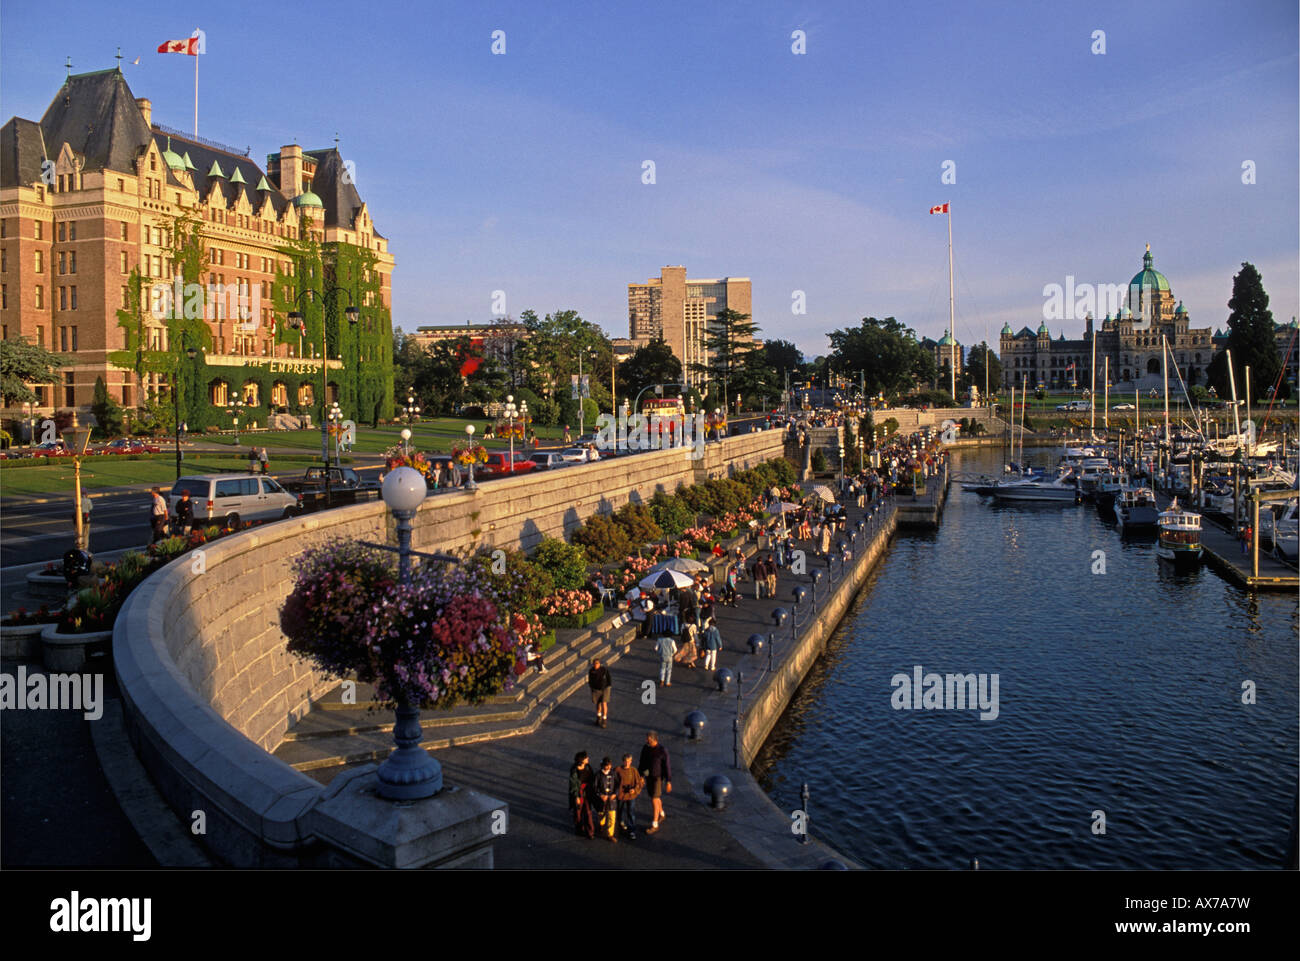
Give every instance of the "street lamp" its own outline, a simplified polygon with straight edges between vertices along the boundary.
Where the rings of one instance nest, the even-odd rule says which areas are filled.
[[[326,330],[327,326],[322,317],[321,332],[321,392],[320,401],[322,414],[321,419],[321,452],[323,464],[328,468],[328,426],[326,422],[326,407],[328,391],[327,379],[328,359]],[[337,296],[340,292],[349,294],[349,305],[344,311],[350,326],[355,326],[359,318],[359,311],[355,304],[355,299],[348,288],[334,286],[330,288],[322,295],[310,288],[304,288],[294,299],[295,305],[299,305],[304,296],[311,295],[319,297],[326,302],[331,295]],[[296,309],[287,313],[288,326],[305,334],[305,319],[301,311]]]
[[[175,379],[173,384],[174,420],[176,472],[176,479],[181,478],[182,466],[182,456],[180,444],[181,422],[179,411],[179,395],[181,364],[181,360],[178,354]],[[196,357],[196,350],[192,348],[185,348],[185,356],[192,360]],[[182,332],[182,345],[184,342],[184,336]]]
[[[407,402],[403,410],[405,418],[408,424],[418,419],[420,412],[420,407],[416,404],[416,399],[412,392],[408,392]]]
[[[508,423],[509,451],[509,472],[514,473],[514,425],[516,417],[519,415],[519,410],[514,403],[513,395],[507,395],[506,404],[504,405],[503,414],[506,418]]]
[[[227,412],[233,419],[233,426],[235,437],[235,446],[239,447],[239,439],[238,428],[239,416],[245,405],[237,396],[235,400],[230,401],[227,407]]]
[[[477,486],[474,479],[474,463],[472,457],[468,465],[469,474],[468,481],[463,487],[468,490],[476,490]],[[475,428],[474,423],[466,424],[465,429],[468,439],[470,448],[473,448]]]
[[[404,454],[409,457],[410,451],[410,441],[412,434],[411,430],[408,428],[404,428],[400,433],[403,444]]]
[[[343,418],[343,414],[337,402],[334,402],[328,412],[329,428],[329,432],[334,434],[335,442],[335,466],[340,466],[340,454],[341,426]]]

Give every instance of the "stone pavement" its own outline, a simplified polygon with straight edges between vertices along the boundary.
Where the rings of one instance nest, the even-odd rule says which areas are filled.
[[[586,686],[560,703],[534,734],[434,751],[447,782],[479,791],[510,804],[509,829],[493,846],[498,869],[572,868],[695,869],[814,869],[832,858],[850,866],[848,859],[818,842],[802,845],[791,829],[791,813],[779,810],[746,771],[732,766],[732,723],[736,708],[735,685],[725,695],[716,691],[711,672],[675,665],[671,687],[657,687],[658,663],[651,638],[636,639],[628,653],[610,664],[614,685],[608,729],[598,728]],[[671,758],[673,791],[664,798],[665,819],[656,835],[643,833],[650,822],[650,799],[644,795],[637,802],[638,840],[612,843],[575,836],[567,803],[567,776],[576,751],[587,750],[595,768],[608,755],[618,767],[625,752],[637,762],[648,730],[656,730]],[[746,645],[749,634],[771,631],[770,612],[776,606],[788,607],[794,585],[810,586],[811,576],[781,572],[776,599],[754,600],[752,580],[742,584],[737,608],[716,607],[724,645],[717,665],[733,669],[752,658]],[[734,786],[726,810],[712,809],[702,787],[712,774],[725,774]],[[710,721],[703,741],[692,741],[686,737],[684,718],[698,708]],[[327,782],[343,768],[305,772]],[[810,569],[826,564],[804,543]],[[848,509],[849,526],[865,513],[851,505]],[[760,671],[745,666],[748,690]],[[647,679],[654,703],[642,703]]]

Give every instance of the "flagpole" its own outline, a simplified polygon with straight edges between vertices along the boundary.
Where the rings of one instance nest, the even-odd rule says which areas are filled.
[[[194,86],[194,106],[193,131],[196,141],[198,137],[198,69],[199,57],[197,51],[194,56],[195,67]]]
[[[955,370],[955,362],[956,344],[954,330],[955,315],[954,296],[954,283],[951,214],[949,202],[947,211],[948,219],[949,284],[950,288],[950,322],[949,335],[951,342],[949,354],[949,360],[951,380],[951,391],[954,403],[956,403]]]

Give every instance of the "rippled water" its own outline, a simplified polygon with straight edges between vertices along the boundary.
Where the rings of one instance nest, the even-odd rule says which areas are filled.
[[[783,809],[798,809],[800,783],[809,783],[813,832],[864,865],[880,868],[965,868],[973,857],[985,868],[1247,868],[1283,866],[1297,783],[1297,597],[1291,592],[1248,595],[1206,568],[1177,575],[1155,557],[1152,540],[1126,541],[1090,505],[994,507],[955,485],[937,535],[899,537],[755,761],[754,774]],[[927,673],[999,674],[999,716],[981,721],[976,710],[894,710],[890,678],[919,664]],[[971,452],[954,469],[996,471],[1001,460],[991,453]],[[1242,683],[1256,684],[1257,704],[1242,705]],[[1105,551],[1106,574],[1092,574],[1095,550]],[[1105,834],[1093,834],[1094,811],[1105,813]],[[1057,453],[1043,450],[1036,462],[1051,462]]]

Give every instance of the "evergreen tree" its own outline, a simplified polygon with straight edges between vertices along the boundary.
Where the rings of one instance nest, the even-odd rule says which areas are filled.
[[[1275,339],[1275,325],[1259,272],[1252,264],[1243,261],[1241,271],[1234,277],[1233,292],[1228,304],[1230,310],[1227,348],[1231,353],[1237,396],[1245,397],[1245,367],[1250,366],[1250,390],[1253,400],[1265,399],[1278,377],[1281,366]],[[1232,386],[1228,374],[1226,352],[1220,352],[1213,360],[1207,372],[1208,379],[1221,397],[1230,397]],[[1289,385],[1283,380],[1279,390],[1279,400],[1289,396]]]
[[[707,333],[705,339],[706,363],[692,362],[692,371],[703,375],[712,382],[711,394],[729,403],[734,390],[744,389],[754,370],[753,366],[748,368],[750,376],[746,375],[748,356],[756,350],[752,337],[759,329],[750,316],[727,307],[709,320]]]

